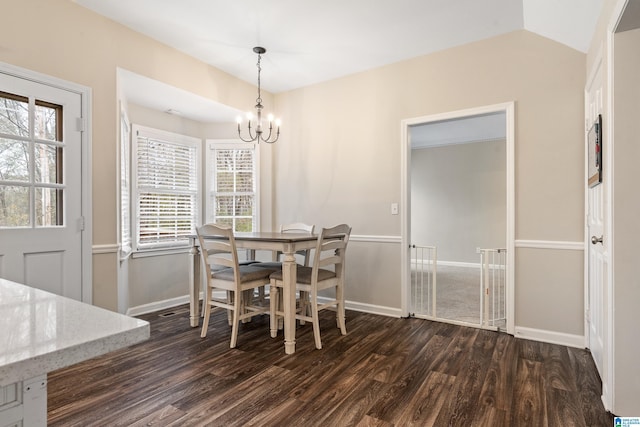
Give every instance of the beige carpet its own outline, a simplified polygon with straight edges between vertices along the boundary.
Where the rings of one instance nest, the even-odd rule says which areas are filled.
[[[435,317],[432,311],[432,290],[425,277],[421,277],[420,273],[412,272],[412,281],[411,296],[413,311],[417,314],[426,315],[445,320],[451,320],[476,324],[480,324],[480,268],[459,267],[438,265],[437,272],[436,307]],[[500,294],[504,299],[504,288],[496,289],[496,297]],[[501,321],[492,326],[505,327],[505,322]],[[494,301],[490,300],[490,313],[492,313]],[[502,307],[504,304],[497,303],[496,308]],[[498,313],[502,315],[496,317],[503,317],[504,313]]]

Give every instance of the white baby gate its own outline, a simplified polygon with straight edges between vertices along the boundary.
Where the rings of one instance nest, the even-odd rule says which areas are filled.
[[[410,311],[412,315],[429,319],[496,330],[506,327],[506,249],[480,249],[480,259],[478,279],[478,286],[480,297],[478,310],[474,310],[476,314],[471,318],[478,318],[477,322],[467,317],[463,320],[442,317],[438,312],[438,267],[437,250],[436,246],[412,245],[411,256],[411,298]]]
[[[480,287],[482,295],[481,298],[482,303],[481,307],[480,324],[484,327],[494,329],[504,328],[506,325],[506,249],[480,249],[481,261],[481,280]]]
[[[411,268],[411,312],[417,314],[435,318],[437,314],[436,311],[436,299],[437,261],[437,248],[433,246],[422,246],[412,245]]]

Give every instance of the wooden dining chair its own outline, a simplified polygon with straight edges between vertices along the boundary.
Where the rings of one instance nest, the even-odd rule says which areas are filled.
[[[329,228],[323,228],[318,237],[312,267],[303,266],[297,267],[296,291],[308,294],[311,314],[309,315],[303,305],[296,312],[296,319],[303,321],[312,321],[315,344],[317,349],[322,349],[319,326],[319,311],[332,307],[336,308],[337,325],[343,335],[346,335],[344,296],[345,254],[351,231],[351,227],[345,224]],[[275,337],[277,333],[277,318],[284,315],[277,304],[279,289],[283,287],[283,273],[281,269],[271,274],[270,296],[271,322],[271,336]],[[331,288],[335,289],[335,297],[319,302],[318,291]]]
[[[296,233],[313,234],[316,225],[310,225],[302,223],[291,223],[293,224],[281,225],[280,228],[280,233]],[[282,263],[280,259],[282,255],[282,251],[273,251],[272,260],[258,263],[257,265],[265,268],[282,269]],[[303,263],[300,265],[308,266],[309,264],[311,250],[301,250],[296,252],[297,255],[301,255],[303,258]]]
[[[285,225],[280,225],[280,233],[298,233],[313,234],[316,225],[310,225],[303,223],[293,223]],[[283,254],[281,251],[273,251],[272,261],[261,262],[254,265],[261,267],[276,270],[282,269],[282,262],[280,259]],[[309,266],[311,250],[300,250],[295,253],[302,257],[302,265]],[[308,296],[303,292],[300,296],[299,302],[303,307],[308,304]],[[281,296],[278,302],[278,307],[282,307]],[[282,328],[281,321],[278,328]]]
[[[269,276],[274,270],[257,267],[250,265],[239,265],[235,240],[232,229],[227,226],[212,224],[207,224],[196,228],[207,278],[207,283],[204,302],[205,308],[201,338],[206,337],[211,311],[217,307],[230,311],[232,328],[230,344],[231,349],[236,347],[239,322],[262,313],[269,313],[270,307],[266,304],[260,305],[254,304],[253,294],[257,288],[264,288],[270,281]],[[226,294],[226,298],[221,296]]]

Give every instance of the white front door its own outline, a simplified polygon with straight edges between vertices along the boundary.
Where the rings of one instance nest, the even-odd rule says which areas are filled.
[[[602,380],[605,382],[604,360],[605,356],[605,336],[607,273],[609,266],[607,249],[609,245],[604,231],[606,218],[605,209],[608,197],[605,184],[590,185],[586,182],[587,187],[586,194],[586,228],[587,296],[586,301],[587,309],[586,322],[588,345]],[[603,86],[601,66],[601,61],[595,67],[585,92],[586,110],[585,115],[586,121],[587,145],[587,161],[588,165],[595,161],[595,153],[592,145],[588,143],[589,138],[593,138],[593,127],[598,115],[602,113],[603,107]],[[587,165],[587,181],[591,173]]]
[[[82,137],[79,128],[81,113],[81,95],[76,93],[0,72],[0,277],[82,301],[82,231],[84,227],[82,215]]]

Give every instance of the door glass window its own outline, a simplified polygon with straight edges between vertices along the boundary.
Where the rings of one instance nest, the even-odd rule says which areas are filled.
[[[64,192],[63,171],[62,106],[36,99],[0,91],[0,227],[46,227],[63,225],[63,212]]]

